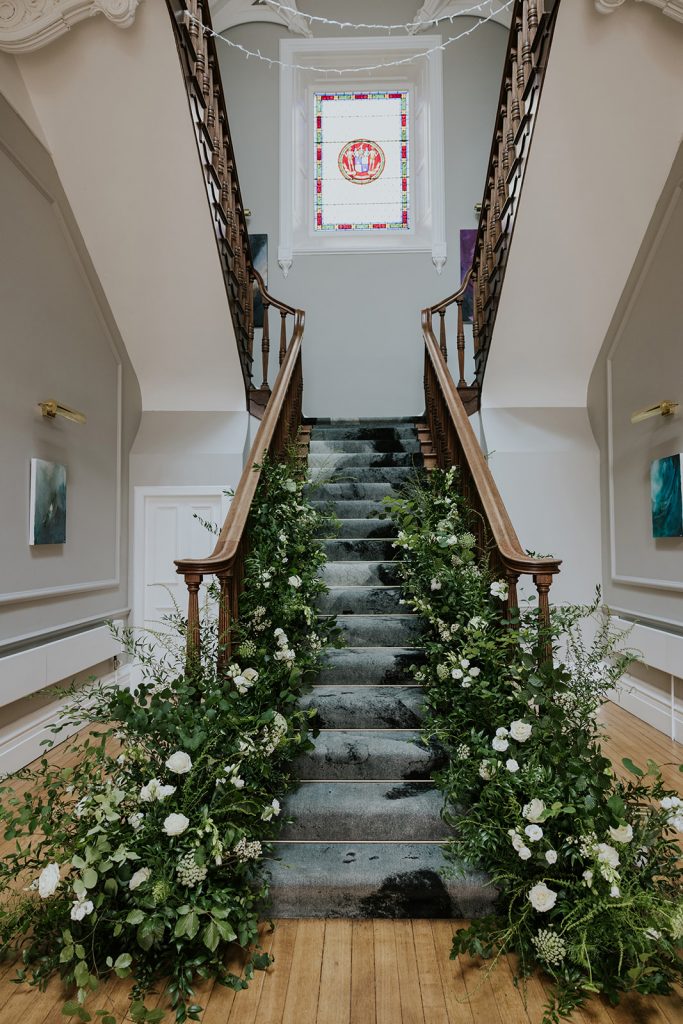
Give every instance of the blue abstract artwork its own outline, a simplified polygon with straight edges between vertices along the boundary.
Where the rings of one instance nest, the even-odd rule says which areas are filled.
[[[38,459],[31,459],[29,542],[31,546],[57,544],[64,544],[66,540],[66,466]]]
[[[683,536],[683,495],[681,483],[681,455],[677,454],[653,461],[651,465],[651,501],[653,537],[658,538]]]

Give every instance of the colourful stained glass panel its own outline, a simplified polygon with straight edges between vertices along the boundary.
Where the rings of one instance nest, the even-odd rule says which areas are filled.
[[[378,92],[339,92],[314,94],[314,225],[315,231],[341,231],[383,232],[410,230],[408,91]]]

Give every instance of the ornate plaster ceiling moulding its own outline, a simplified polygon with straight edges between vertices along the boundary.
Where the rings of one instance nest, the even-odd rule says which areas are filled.
[[[410,31],[410,35],[425,29],[436,31],[448,26],[448,21],[434,25],[433,19],[439,18],[446,19],[453,17],[466,16],[483,19],[496,12],[491,19],[509,29],[511,21],[511,11],[510,7],[498,10],[502,5],[503,0],[488,0],[482,3],[481,9],[473,12],[472,8],[476,5],[479,0],[425,0],[418,9],[413,19],[415,26]]]
[[[636,2],[646,2],[660,9],[662,13],[683,24],[683,0],[636,0]],[[595,0],[595,7],[598,12],[602,14],[609,14],[626,3],[626,0]]]
[[[80,21],[101,13],[109,20],[121,28],[129,27],[133,23],[137,7],[141,0],[0,0],[0,50],[16,54],[34,51],[46,45],[64,34]]]
[[[291,33],[310,38],[312,33],[309,21],[297,11],[297,0],[282,0],[282,4],[292,10],[287,10],[280,6],[273,6],[266,0],[211,0],[210,7],[214,30],[222,33],[240,25],[257,22],[263,22],[286,27]]]

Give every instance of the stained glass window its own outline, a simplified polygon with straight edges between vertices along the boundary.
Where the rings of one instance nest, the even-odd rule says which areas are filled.
[[[411,228],[409,194],[409,127],[407,91],[314,93],[314,226],[316,231],[352,231],[375,232],[405,231]]]

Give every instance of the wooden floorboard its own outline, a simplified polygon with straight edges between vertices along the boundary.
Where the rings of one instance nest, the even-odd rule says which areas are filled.
[[[275,958],[267,972],[258,972],[247,990],[237,992],[209,981],[197,984],[197,1001],[205,1007],[201,1024],[539,1024],[549,993],[548,979],[539,975],[516,987],[514,957],[502,958],[491,971],[470,957],[449,958],[454,930],[467,922],[447,921],[327,920],[276,921],[274,931],[263,925],[260,936],[261,946]],[[668,765],[662,770],[668,786],[682,790],[683,778],[677,768],[683,760],[683,747],[611,703],[599,715],[607,730],[604,748],[620,774],[628,774],[620,762],[626,756],[643,767],[648,757]],[[57,979],[44,992],[11,983],[13,969],[0,965],[0,1024],[72,1024],[60,1011],[66,995]],[[595,999],[571,1017],[573,1024],[683,1024],[683,988],[678,987],[672,996],[646,999],[629,995],[617,1009]],[[126,1018],[130,981],[107,980],[91,1003],[92,1009],[108,1009],[121,1024]],[[228,953],[227,964],[239,976],[245,961],[239,951]],[[65,745],[54,750],[49,759],[58,763],[74,760]],[[167,1005],[161,990],[147,1005]],[[165,1020],[172,1024],[173,1016],[169,1011]]]

